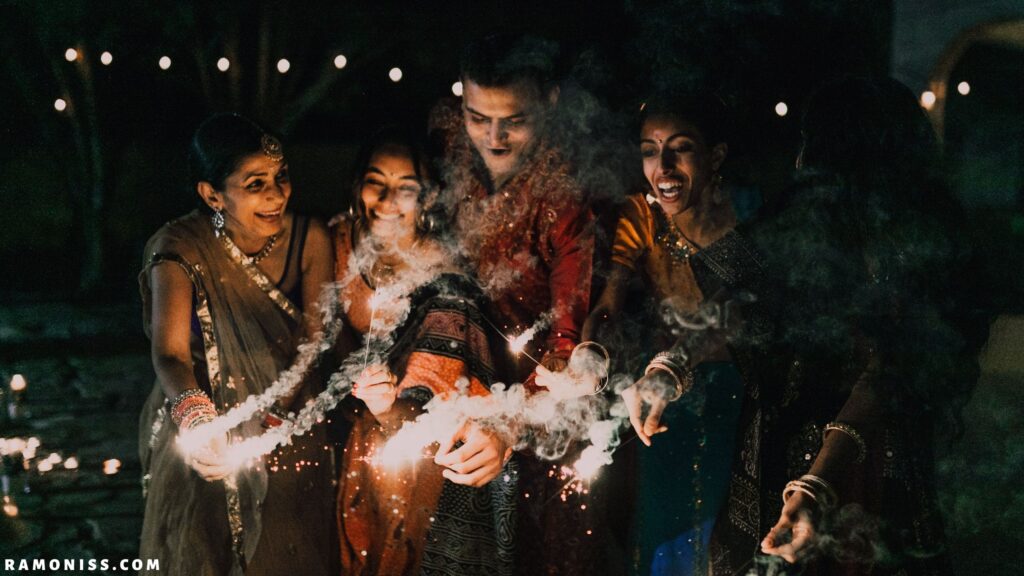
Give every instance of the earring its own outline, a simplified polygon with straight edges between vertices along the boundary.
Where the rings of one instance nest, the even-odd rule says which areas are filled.
[[[722,189],[722,177],[719,173],[715,173],[712,178],[713,195],[712,199],[715,205],[721,205],[725,200],[725,195]]]
[[[441,229],[443,221],[443,213],[441,209],[435,207],[426,210],[422,210],[417,217],[416,222],[416,228],[422,234],[432,234],[437,232]]]
[[[216,232],[220,232],[224,229],[225,223],[225,218],[223,213],[223,209],[217,209],[211,218],[214,228]]]

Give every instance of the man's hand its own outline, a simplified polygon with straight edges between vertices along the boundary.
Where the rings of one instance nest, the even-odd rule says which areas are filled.
[[[484,486],[500,473],[505,462],[511,455],[511,448],[495,433],[485,430],[475,423],[468,421],[458,431],[440,445],[435,457],[435,463],[446,468],[441,475],[454,483],[475,487]],[[453,450],[454,446],[461,441],[463,445]]]

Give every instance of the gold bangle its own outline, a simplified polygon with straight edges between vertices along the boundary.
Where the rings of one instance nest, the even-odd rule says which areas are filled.
[[[840,422],[831,422],[825,425],[823,436],[823,441],[827,436],[829,431],[834,430],[842,432],[851,438],[856,444],[858,448],[858,455],[855,464],[861,464],[866,460],[867,454],[867,443],[854,427],[848,424]]]

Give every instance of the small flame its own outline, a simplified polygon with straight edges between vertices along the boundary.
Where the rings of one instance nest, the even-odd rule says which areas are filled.
[[[6,515],[13,518],[18,516],[19,510],[16,504],[11,496],[5,495],[3,498],[3,510]]]

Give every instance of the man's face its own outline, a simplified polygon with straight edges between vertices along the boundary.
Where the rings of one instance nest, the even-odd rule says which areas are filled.
[[[482,158],[495,185],[500,186],[517,172],[539,138],[550,101],[554,99],[542,94],[538,87],[527,81],[521,81],[505,86],[482,86],[467,78],[464,82],[463,109],[465,129],[475,148]]]

